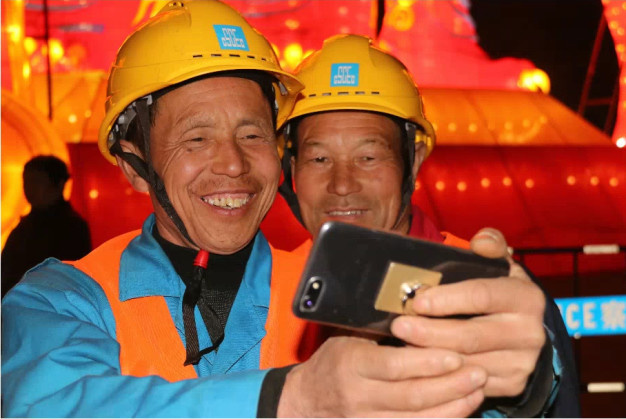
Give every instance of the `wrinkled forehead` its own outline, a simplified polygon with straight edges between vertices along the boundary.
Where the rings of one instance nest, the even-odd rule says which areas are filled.
[[[271,128],[272,124],[272,113],[260,86],[252,80],[235,77],[225,77],[221,78],[207,78],[190,83],[171,90],[161,96],[155,104],[154,110],[155,125],[162,125],[161,121],[167,125],[173,124],[179,126],[193,125],[197,122],[209,123],[218,121],[219,115],[226,114],[232,119],[252,121],[259,121]]]
[[[316,113],[304,116],[298,119],[294,128],[296,134],[298,148],[308,143],[316,143],[323,141],[329,145],[333,145],[333,138],[350,138],[355,141],[368,142],[377,142],[395,149],[400,149],[401,135],[400,121],[385,114],[367,111],[361,111],[341,110]]]

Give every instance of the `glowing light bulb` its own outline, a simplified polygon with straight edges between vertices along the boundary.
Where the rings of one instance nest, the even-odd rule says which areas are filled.
[[[590,179],[590,184],[594,186],[597,186],[599,183],[599,178],[596,176],[592,176]]]
[[[53,63],[58,61],[64,56],[65,52],[65,51],[60,40],[56,39],[50,39],[49,44],[49,50],[50,58]]]
[[[284,58],[289,67],[294,68],[298,65],[302,58],[303,54],[302,46],[298,43],[291,43],[285,47],[284,52]]]
[[[534,69],[526,69],[522,70],[518,79],[518,87],[532,91],[539,91],[546,94],[550,92],[551,85],[549,76],[541,69],[536,68]]]
[[[24,40],[24,47],[25,51],[29,56],[33,54],[36,51],[37,47],[37,41],[32,37],[26,37]]]
[[[467,189],[467,185],[466,182],[462,181],[460,182],[458,182],[457,187],[458,190],[462,192],[466,190]]]
[[[436,189],[440,191],[443,191],[445,188],[445,183],[442,181],[437,181],[435,185]]]
[[[481,181],[481,186],[484,188],[488,188],[490,185],[490,180],[487,178],[482,178]]]
[[[526,187],[530,189],[534,187],[535,183],[534,180],[529,178],[530,179],[526,179],[525,184]]]
[[[616,145],[618,148],[622,148],[626,147],[626,137],[621,137],[616,140]]]
[[[503,185],[507,187],[508,187],[512,185],[512,179],[509,177],[504,177],[502,181]]]
[[[90,199],[94,200],[98,198],[99,194],[99,191],[96,189],[91,189],[88,194],[90,198]]]
[[[569,175],[566,180],[568,184],[568,185],[572,186],[576,184],[576,179],[573,175]]]
[[[611,187],[617,187],[619,184],[619,182],[617,178],[613,177],[611,179],[610,177],[609,183]]]

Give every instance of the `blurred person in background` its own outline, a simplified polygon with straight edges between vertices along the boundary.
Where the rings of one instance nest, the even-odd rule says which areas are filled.
[[[90,231],[87,222],[74,210],[69,202],[64,199],[63,192],[66,183],[70,177],[66,164],[57,157],[50,155],[41,155],[33,158],[25,164],[23,172],[23,184],[24,194],[31,207],[29,214],[23,217],[9,236],[1,255],[2,296],[18,282],[26,271],[49,257],[53,257],[62,260],[76,260],[86,255],[91,249]]]

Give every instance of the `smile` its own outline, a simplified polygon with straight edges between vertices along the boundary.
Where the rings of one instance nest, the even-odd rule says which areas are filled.
[[[337,217],[346,216],[356,216],[365,214],[366,210],[331,210],[333,211],[329,211],[326,213],[330,216],[339,216]]]
[[[206,196],[201,197],[201,200],[206,203],[216,207],[222,209],[232,210],[240,208],[247,204],[251,200],[252,195],[248,194],[238,194],[234,195],[230,195],[214,196],[210,197]]]

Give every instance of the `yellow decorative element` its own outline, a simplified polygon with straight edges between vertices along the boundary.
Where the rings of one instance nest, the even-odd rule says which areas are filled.
[[[551,86],[549,76],[542,70],[537,68],[535,69],[525,69],[521,71],[518,81],[518,87],[532,91],[536,92],[539,91],[543,93],[548,94]]]
[[[299,28],[300,26],[300,22],[294,19],[289,19],[285,20],[285,25],[288,29],[293,30],[295,30]]]
[[[7,42],[8,61],[11,75],[12,90],[15,95],[21,96],[25,99],[32,102],[32,92],[29,91],[30,66],[27,66],[27,57],[24,42],[24,29],[25,25],[24,4],[22,0],[18,1],[7,1],[3,2],[3,14],[2,19],[4,24],[3,33]]]
[[[134,26],[140,22],[147,17],[152,17],[163,7],[170,1],[168,0],[140,0],[140,3],[138,7],[137,12],[131,24]],[[147,16],[148,10],[152,5],[149,16]]]
[[[399,31],[408,31],[413,25],[415,21],[415,15],[412,8],[410,6],[406,7],[402,7],[399,2],[397,6],[392,9],[392,10],[386,18],[387,23],[394,28]]]
[[[65,52],[64,48],[60,40],[53,38],[49,40],[49,48],[50,58],[53,65],[57,62],[64,56]]]
[[[293,69],[299,64],[303,57],[303,53],[302,46],[298,43],[291,43],[284,48],[283,55],[286,63],[289,68]]]
[[[22,76],[24,79],[28,79],[30,76],[31,72],[31,68],[29,63],[28,62],[24,62],[22,68]]]
[[[27,55],[31,55],[36,51],[37,47],[37,42],[34,38],[30,37],[26,37],[25,39],[24,37],[24,49]]]
[[[398,0],[397,5],[402,8],[408,8],[412,6],[415,0]]]

